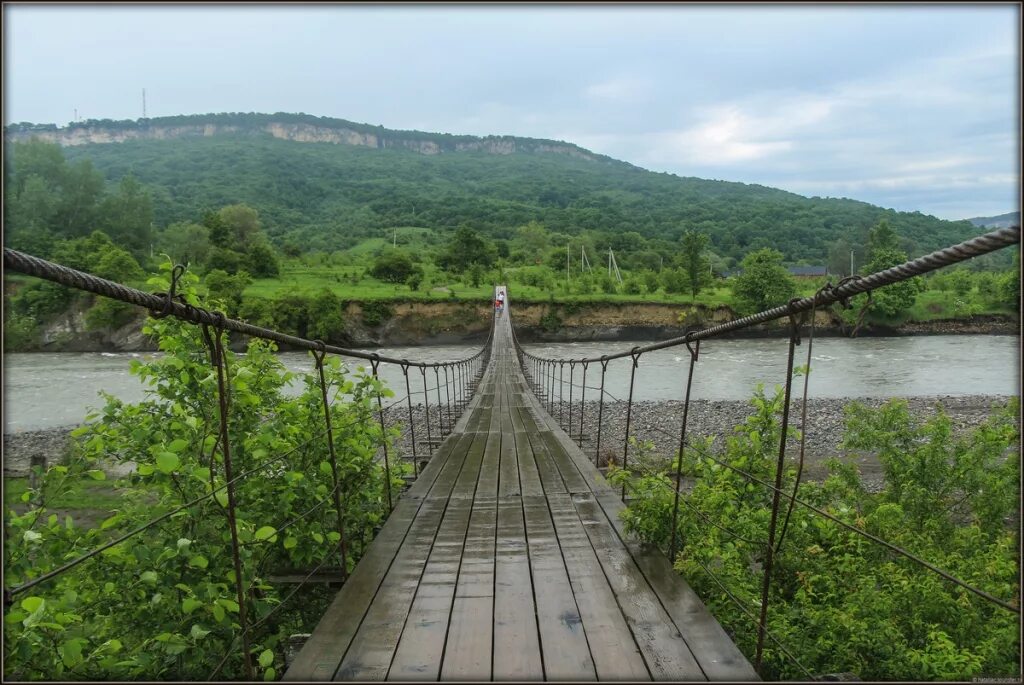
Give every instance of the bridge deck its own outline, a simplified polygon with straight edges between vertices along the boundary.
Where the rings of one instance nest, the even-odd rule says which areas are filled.
[[[286,680],[757,680],[750,664],[665,557],[625,535],[618,515],[623,505],[601,476],[531,394],[516,359],[507,316],[496,324],[491,362],[468,409],[415,483],[403,497],[286,674]]]

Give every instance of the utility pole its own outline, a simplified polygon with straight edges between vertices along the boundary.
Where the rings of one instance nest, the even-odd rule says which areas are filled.
[[[568,288],[570,277],[570,247],[567,242],[566,251],[567,260],[566,263],[567,286]]]
[[[74,122],[76,122],[77,124],[78,119],[77,108],[75,108],[74,111]]]
[[[146,105],[146,92],[144,87],[142,90],[142,117],[143,119],[147,118]]]
[[[393,243],[393,248],[397,248],[397,227],[394,228]]]

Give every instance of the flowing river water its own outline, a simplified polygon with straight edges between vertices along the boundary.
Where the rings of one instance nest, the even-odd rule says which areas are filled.
[[[814,398],[1003,395],[1020,395],[1020,337],[993,334],[945,336],[846,338],[821,338],[814,340],[809,395]],[[15,433],[80,424],[91,407],[101,407],[100,389],[127,401],[138,401],[145,395],[140,381],[128,372],[130,360],[148,358],[153,353],[23,353],[4,356],[4,433]],[[770,387],[784,382],[787,346],[786,339],[709,340],[702,344],[693,382],[692,398],[710,400],[742,400],[748,398],[757,382]],[[636,374],[634,399],[640,401],[681,400],[690,358],[684,346],[642,355]],[[526,348],[539,356],[585,358],[620,351],[644,342],[531,344]],[[379,348],[380,354],[423,361],[462,359],[476,351],[473,346]],[[631,360],[627,358],[609,362],[605,387],[614,398],[627,398]],[[312,370],[312,358],[307,352],[288,352],[278,355],[288,370]],[[383,363],[380,373],[399,398],[405,395],[405,383],[400,369]],[[409,371],[415,401],[422,401],[422,380],[417,369]],[[600,364],[590,364],[586,386],[596,388],[600,382]],[[797,350],[796,365],[806,364],[806,340]],[[431,404],[436,400],[432,370],[427,370]],[[576,365],[574,397],[578,399],[582,368]],[[567,364],[564,371],[566,397],[570,371]],[[350,368],[365,364],[359,360],[347,360]],[[597,399],[597,390],[587,389],[588,399]]]

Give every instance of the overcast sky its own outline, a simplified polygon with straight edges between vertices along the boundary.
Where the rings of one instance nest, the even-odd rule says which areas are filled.
[[[142,115],[141,90],[146,88],[148,116],[219,112],[301,112],[399,128],[475,135],[508,134],[565,140],[651,170],[772,186],[809,196],[849,197],[883,206],[953,219],[998,214],[1019,209],[1020,153],[1020,9],[1017,5],[859,6],[671,5],[635,6],[203,6],[50,6],[5,4],[4,121],[66,124],[74,118],[136,119]]]

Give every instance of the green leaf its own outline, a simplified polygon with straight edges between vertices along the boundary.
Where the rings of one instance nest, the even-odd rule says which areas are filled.
[[[340,541],[341,535],[336,531],[332,531],[327,533],[327,538],[332,542],[336,542]]]
[[[148,476],[153,474],[155,470],[153,466],[148,464],[138,464],[137,471],[140,475],[144,476]]]
[[[238,603],[232,600],[228,599],[218,599],[217,603],[233,613],[239,613],[239,607]]]
[[[13,610],[5,616],[5,622],[10,623],[16,623],[20,622],[26,618],[28,614],[15,610]]]
[[[190,546],[192,541],[186,538],[179,538],[177,541],[177,548],[180,550],[184,549]]]
[[[156,456],[156,466],[164,473],[171,473],[180,465],[180,458],[175,454],[171,452],[162,452]]]
[[[198,640],[203,638],[212,631],[204,629],[197,624],[194,624],[191,629],[190,634],[194,639]]]
[[[211,610],[215,620],[219,623],[223,621],[225,617],[225,611],[223,607],[218,604],[212,606]]]
[[[258,529],[255,533],[255,540],[266,540],[272,538],[276,533],[276,529],[270,526],[265,526]]]
[[[272,681],[276,679],[276,670],[271,667],[266,670],[264,674],[264,681]]]
[[[64,664],[67,668],[72,668],[81,662],[82,646],[82,640],[78,639],[72,639],[63,643],[60,647],[61,657]]]
[[[187,448],[189,443],[183,439],[175,439],[166,447],[170,452],[177,453],[181,452]]]
[[[99,524],[99,529],[104,530],[121,522],[121,519],[124,518],[121,514],[115,514],[115,515],[103,520],[103,522]]]
[[[96,469],[87,471],[87,475],[89,475],[92,479],[97,480],[106,480],[106,475],[104,471]]]
[[[30,596],[21,601],[21,607],[30,613],[35,611],[46,604],[43,598],[36,596]]]
[[[202,606],[203,602],[199,600],[192,598],[185,598],[182,603],[182,609],[185,614],[189,614],[196,609]]]
[[[274,656],[271,650],[268,649],[263,651],[260,655],[258,659],[259,665],[264,668],[266,668],[272,665],[274,660]]]
[[[157,573],[153,571],[144,571],[140,576],[140,580],[145,583],[151,584],[155,584],[158,579]]]
[[[312,535],[313,539],[319,544],[323,543],[324,541],[324,537],[322,534],[314,532]]]
[[[299,541],[294,537],[288,536],[290,537],[286,537],[283,543],[283,547],[286,549],[292,549],[296,547]]]
[[[222,507],[226,508],[229,504],[229,500],[226,492],[222,490],[217,492],[214,496],[216,500]]]
[[[200,555],[195,555],[189,559],[189,565],[191,566],[205,569],[208,565],[208,560],[204,556]]]

